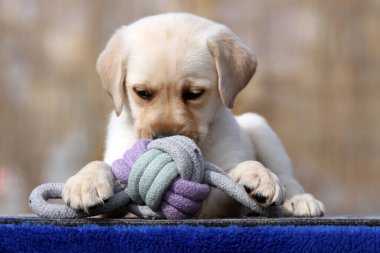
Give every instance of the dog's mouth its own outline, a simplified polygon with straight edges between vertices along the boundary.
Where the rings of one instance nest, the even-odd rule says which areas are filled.
[[[201,141],[201,137],[199,133],[195,131],[162,131],[158,132],[141,129],[138,133],[140,139],[156,139],[168,137],[172,136],[179,135],[185,136],[191,139],[196,143],[199,145],[199,144]]]

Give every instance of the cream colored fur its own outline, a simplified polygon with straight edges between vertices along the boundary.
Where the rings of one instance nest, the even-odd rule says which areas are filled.
[[[151,138],[164,135],[181,134],[193,138],[199,145],[207,161],[215,164],[223,169],[254,198],[261,202],[262,207],[273,205],[280,206],[286,215],[301,216],[321,216],[324,210],[323,204],[311,195],[306,193],[294,177],[291,162],[279,139],[264,119],[256,114],[248,113],[235,118],[227,107],[232,107],[235,97],[247,84],[256,71],[256,60],[254,55],[227,27],[190,14],[173,13],[148,17],[117,30],[98,59],[97,67],[103,86],[113,98],[115,110],[111,115],[108,129],[104,161],[110,164],[117,159],[140,138]],[[63,191],[64,199],[71,207],[85,209],[101,202],[110,196],[112,181],[107,171],[96,171],[92,168],[84,168],[68,180]],[[197,217],[237,217],[247,214],[248,210],[238,204],[223,193],[213,189]],[[197,99],[184,99],[188,91],[202,94]],[[150,92],[150,99],[142,99],[138,91]]]

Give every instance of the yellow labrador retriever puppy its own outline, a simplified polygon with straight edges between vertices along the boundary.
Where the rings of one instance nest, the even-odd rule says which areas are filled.
[[[206,160],[217,165],[223,169],[254,198],[264,207],[278,205],[287,215],[298,216],[321,216],[324,211],[323,204],[311,195],[305,192],[293,175],[291,162],[279,139],[264,119],[257,114],[249,113],[235,117],[228,108],[233,106],[235,97],[247,84],[255,72],[257,63],[254,54],[239,39],[232,31],[225,26],[194,15],[181,13],[172,13],[146,17],[116,31],[98,58],[97,67],[103,86],[112,97],[116,114],[112,112],[108,129],[104,161],[110,164],[117,159],[140,138],[156,138],[172,135],[185,135],[196,141],[200,147]],[[112,195],[112,174],[108,169],[85,167],[67,181],[63,193],[64,202],[77,209],[86,209],[94,205],[101,203]],[[247,214],[248,210],[238,204],[223,193],[213,189],[199,213],[199,217],[237,217]]]

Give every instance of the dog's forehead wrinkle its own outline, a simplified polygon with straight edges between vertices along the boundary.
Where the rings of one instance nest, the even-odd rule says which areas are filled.
[[[175,84],[182,83],[184,79],[190,80],[191,82],[207,86],[212,85],[217,78],[216,73],[215,66],[212,61],[211,56],[209,60],[207,57],[201,56],[201,53],[190,55],[183,55],[187,53],[179,53],[173,54],[171,49],[167,49],[165,46],[159,50],[152,50],[148,47],[145,51],[145,48],[137,49],[132,51],[128,64],[127,83],[150,83],[153,85],[163,83],[171,83]],[[142,54],[138,52],[140,52],[145,52]],[[211,76],[210,73],[214,73]]]
[[[130,25],[128,31],[130,40],[128,43],[129,51],[128,74],[127,76],[128,81],[137,83],[149,80],[154,80],[158,83],[170,80],[173,83],[177,83],[184,78],[189,76],[197,80],[197,82],[207,84],[214,83],[209,79],[216,79],[216,72],[213,58],[208,49],[207,44],[207,40],[208,36],[205,28],[215,25],[213,22],[190,15],[164,15],[157,17],[143,19]],[[215,77],[209,77],[212,72],[215,72]],[[139,75],[132,77],[128,75]]]

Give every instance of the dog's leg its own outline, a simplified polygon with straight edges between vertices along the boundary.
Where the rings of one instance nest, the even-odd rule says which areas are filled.
[[[104,162],[111,164],[117,159],[121,158],[126,150],[132,147],[137,140],[137,137],[131,122],[129,110],[125,107],[119,117],[116,116],[114,112],[112,112],[109,121],[105,145]]]
[[[236,117],[238,123],[247,134],[252,142],[254,148],[258,159],[261,162],[275,174],[276,174],[280,181],[285,187],[286,199],[284,203],[281,207],[281,211],[282,215],[301,216],[321,216],[324,212],[324,205],[310,194],[306,193],[302,187],[294,177],[293,174],[292,164],[281,142],[277,136],[267,123],[264,118],[256,114],[251,113],[247,113],[240,116]]]
[[[260,162],[250,160],[252,161],[246,161],[241,163],[229,170],[228,174],[235,182],[243,187],[252,198],[253,198],[264,208],[274,204],[282,204],[284,200],[284,191],[283,187],[280,183],[278,177],[273,173],[264,167]],[[240,217],[248,215],[250,211],[225,193],[215,188],[211,188],[211,191],[208,197],[203,203],[201,211],[197,216],[197,218],[223,218]]]
[[[100,161],[95,161],[88,164],[73,176],[68,179],[62,191],[62,198],[65,203],[74,209],[79,209],[87,211],[90,207],[98,205],[103,204],[106,199],[110,198],[113,194],[113,176],[110,165]]]
[[[253,198],[261,205],[264,207],[267,207],[273,205],[278,205],[282,204],[285,198],[284,194],[285,192],[283,187],[278,177],[272,172],[263,166],[260,162],[254,161],[246,161],[239,164],[230,171],[229,174],[239,185],[242,185],[249,195]]]
[[[93,162],[87,165],[66,181],[62,194],[63,199],[66,204],[75,209],[89,210],[90,207],[101,204],[113,195],[113,182],[114,178],[110,166],[114,160],[121,158],[123,154],[137,140],[131,129],[130,125],[127,121],[127,117],[124,112],[118,118],[112,112],[108,129],[106,145],[106,149],[104,157],[104,162]],[[120,217],[120,210],[118,210],[118,214],[116,216]],[[121,213],[126,213],[126,210]]]

